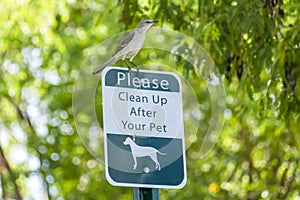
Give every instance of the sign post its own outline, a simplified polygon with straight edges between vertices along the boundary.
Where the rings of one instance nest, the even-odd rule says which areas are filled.
[[[146,195],[150,192],[145,188],[161,188],[178,189],[183,187],[186,182],[186,168],[184,138],[181,83],[179,77],[174,73],[169,73],[157,71],[140,70],[139,73],[122,68],[116,67],[108,67],[103,71],[102,80],[103,117],[104,125],[104,143],[106,171],[106,177],[109,183],[115,186],[122,186],[139,188],[134,190],[134,196]],[[154,191],[158,194],[158,190],[151,191],[149,195],[153,196]]]
[[[159,200],[159,190],[156,188],[134,188],[134,200]]]

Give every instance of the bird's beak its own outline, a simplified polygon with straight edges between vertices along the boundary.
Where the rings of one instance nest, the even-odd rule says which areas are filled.
[[[159,21],[157,20],[152,20],[153,23],[157,23]]]

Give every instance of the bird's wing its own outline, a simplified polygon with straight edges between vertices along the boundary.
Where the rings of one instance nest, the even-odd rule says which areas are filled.
[[[115,55],[122,49],[127,46],[127,45],[133,38],[135,34],[135,32],[133,31],[131,32],[127,35],[126,35],[122,41],[117,48],[114,54]]]

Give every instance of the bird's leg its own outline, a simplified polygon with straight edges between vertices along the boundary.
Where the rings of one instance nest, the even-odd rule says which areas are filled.
[[[137,71],[137,75],[138,77],[140,73],[139,70],[138,66],[130,60],[129,60],[132,65],[136,68]]]
[[[126,61],[126,59],[123,60],[123,61],[127,68],[128,68],[129,72],[131,71],[131,68]]]

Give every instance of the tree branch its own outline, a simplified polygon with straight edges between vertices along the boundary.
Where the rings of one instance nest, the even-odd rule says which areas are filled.
[[[11,169],[9,164],[5,156],[2,148],[0,144],[0,159],[1,165],[3,165],[5,169],[6,169],[9,174],[10,179],[13,184],[15,193],[16,199],[20,200],[22,199],[21,195],[19,191],[18,185],[16,183],[16,177],[12,170]]]

